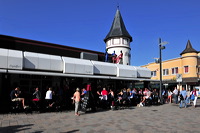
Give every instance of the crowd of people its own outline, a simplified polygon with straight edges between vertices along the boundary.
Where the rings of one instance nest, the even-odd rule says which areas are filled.
[[[142,89],[138,88],[132,88],[134,89],[124,87],[123,89],[119,90],[108,89],[104,87],[105,88],[101,88],[95,92],[93,100],[95,103],[95,108],[102,108],[107,109],[119,107],[139,106],[140,107],[151,105],[156,105],[158,104],[160,99],[159,97],[159,93],[157,89],[152,89],[146,88]],[[181,107],[182,109],[183,103],[185,108],[193,102],[193,106],[196,107],[196,105],[198,97],[198,92],[194,87],[192,91],[187,90],[183,87],[181,91],[174,87],[174,89],[163,90],[162,95],[163,100],[162,98],[163,103],[172,103],[179,104],[180,109]],[[35,107],[40,108],[44,106],[48,108],[56,107],[61,104],[66,101],[60,100],[63,98],[59,97],[59,93],[63,93],[61,91],[57,91],[57,95],[50,86],[46,92],[44,99],[42,97],[42,95],[38,87],[36,87],[35,90],[32,95],[32,102]],[[80,89],[78,87],[72,97],[73,102],[75,107],[75,115],[77,116],[81,115],[78,112],[80,109],[81,102],[84,100],[84,96],[88,93],[94,93],[94,91],[88,90],[84,88]],[[15,89],[11,91],[10,95],[11,99],[12,102],[16,102],[21,103],[21,104],[24,109],[28,107],[25,103],[25,98],[21,96],[21,92],[19,87],[16,87]],[[42,105],[41,103],[42,99],[43,100],[44,100]],[[63,101],[62,103],[59,101]]]
[[[11,91],[10,95],[11,101],[12,102],[11,105],[14,108],[20,109],[20,108],[25,109],[29,108],[41,110],[39,111],[45,111],[45,109],[53,109],[58,107],[62,105],[60,104],[65,104],[67,100],[67,96],[65,96],[63,90],[61,89],[54,89],[51,87],[46,88],[46,91],[42,90],[39,89],[39,87],[35,87],[33,93],[26,93],[21,91],[19,87],[16,87],[15,89]]]
[[[152,93],[149,89],[145,88],[146,89],[139,89],[135,88],[131,89],[132,88],[125,88],[124,86],[124,88],[120,90],[116,90],[114,91],[111,89],[110,88],[107,92],[106,88],[103,88],[101,92],[97,91],[97,93],[99,96],[100,100],[104,102],[105,103],[107,103],[103,105],[107,105],[108,108],[115,106],[120,107],[126,107],[139,105],[140,106],[148,105],[153,104],[157,104],[158,102],[158,93],[156,89],[153,89]]]
[[[182,108],[184,103],[184,107],[187,108],[189,104],[190,105],[191,105],[193,101],[193,106],[196,107],[196,105],[198,97],[198,92],[195,87],[194,87],[192,91],[191,92],[188,88],[187,91],[183,86],[181,91],[175,87],[174,88],[173,90],[168,89],[170,90],[164,90],[162,94],[163,98],[163,103],[172,103],[179,104],[179,108]]]

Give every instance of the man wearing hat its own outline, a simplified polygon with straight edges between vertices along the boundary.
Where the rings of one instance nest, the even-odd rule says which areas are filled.
[[[74,94],[73,98],[73,102],[75,102],[75,115],[78,116],[80,115],[78,112],[80,104],[81,97],[80,96],[80,90],[81,89],[77,88],[75,93]]]

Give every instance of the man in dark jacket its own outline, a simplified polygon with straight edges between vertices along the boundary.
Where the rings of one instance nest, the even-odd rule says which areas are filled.
[[[25,99],[20,97],[21,92],[19,87],[16,87],[15,89],[11,91],[10,95],[11,99],[12,102],[21,101],[22,103],[23,108],[25,109],[26,107],[24,103],[25,103]]]

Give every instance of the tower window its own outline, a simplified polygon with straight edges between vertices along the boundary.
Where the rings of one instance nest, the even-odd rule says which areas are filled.
[[[128,39],[123,38],[123,44],[128,44]]]
[[[120,44],[120,38],[114,38],[113,40],[113,44]]]

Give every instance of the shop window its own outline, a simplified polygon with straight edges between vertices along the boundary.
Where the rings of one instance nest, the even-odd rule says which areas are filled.
[[[20,86],[28,86],[30,82],[28,81],[30,80],[20,80]]]

